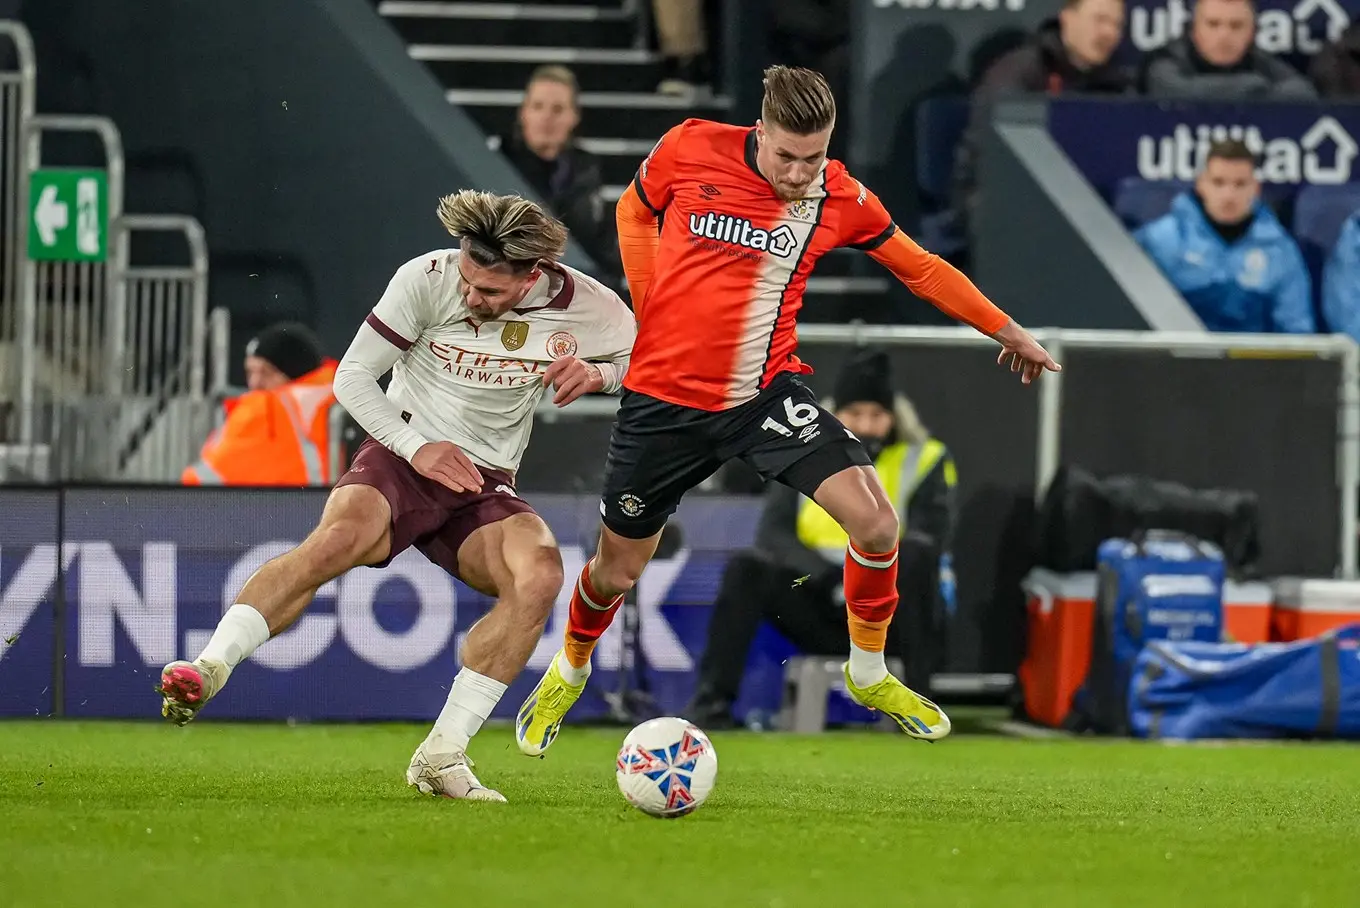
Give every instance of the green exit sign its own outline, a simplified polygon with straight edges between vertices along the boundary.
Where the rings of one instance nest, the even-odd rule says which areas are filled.
[[[31,175],[29,204],[28,257],[33,260],[64,261],[103,261],[107,258],[108,235],[108,208],[107,175],[105,171],[51,168],[34,171]]]

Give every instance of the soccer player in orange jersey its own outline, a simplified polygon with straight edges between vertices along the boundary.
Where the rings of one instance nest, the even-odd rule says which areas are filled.
[[[859,703],[889,714],[908,736],[934,741],[950,733],[948,716],[888,673],[882,651],[896,603],[898,517],[864,449],[797,377],[812,370],[796,357],[796,320],[808,276],[821,255],[841,245],[862,249],[935,307],[999,341],[999,360],[1028,383],[1060,367],[1033,337],[987,299],[964,275],[901,232],[876,196],[826,154],[835,119],[835,104],[825,80],[813,71],[776,66],[765,73],[762,118],[751,128],[691,119],[671,129],[651,151],[617,207],[617,232],[639,330],[608,452],[599,547],[575,583],[564,647],[517,715],[516,736],[521,752],[540,756],[555,738],[566,713],[585,687],[593,647],[654,553],[664,525],[686,493],[731,458],[740,458],[766,478],[782,482],[812,498],[846,530],[850,540],[843,569],[850,643],[845,672],[848,690]]]

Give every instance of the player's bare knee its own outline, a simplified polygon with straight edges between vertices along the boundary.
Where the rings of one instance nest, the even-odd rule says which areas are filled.
[[[623,556],[607,560],[597,557],[591,569],[590,579],[592,587],[602,596],[612,599],[629,591],[637,582],[646,566],[645,560]]]
[[[845,528],[853,541],[860,547],[870,552],[885,552],[890,550],[899,538],[900,528],[899,518],[889,502],[875,502],[875,507],[857,515],[848,522]]]
[[[522,571],[514,580],[512,596],[517,606],[527,617],[541,625],[545,625],[564,583],[564,572],[560,555],[555,548],[545,547],[533,560],[530,566]]]
[[[382,528],[373,526],[371,521],[353,517],[347,517],[325,524],[314,533],[303,550],[306,566],[319,577],[330,579],[366,561],[373,552],[381,538]]]

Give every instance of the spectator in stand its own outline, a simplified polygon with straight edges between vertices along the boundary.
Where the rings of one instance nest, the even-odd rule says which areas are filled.
[[[1110,61],[1122,37],[1125,14],[1123,0],[1066,0],[1057,19],[1045,22],[1028,42],[1000,57],[988,68],[972,98],[971,122],[955,153],[953,207],[962,220],[967,221],[975,204],[976,159],[981,138],[989,118],[989,103],[1001,97],[1030,94],[1124,94],[1132,90],[1131,74]]]
[[[1321,301],[1322,313],[1332,332],[1346,334],[1360,342],[1360,211],[1356,211],[1345,223],[1324,268]]]
[[[769,6],[769,50],[774,61],[785,65],[809,68],[822,73],[831,89],[837,106],[837,125],[832,135],[827,157],[844,159],[850,131],[848,119],[851,107],[848,96],[849,73],[850,17],[846,13],[843,0],[779,0]]]
[[[652,9],[659,48],[663,59],[663,77],[657,89],[660,94],[679,96],[692,96],[705,87],[711,87],[712,73],[704,0],[652,0]]]
[[[1310,77],[1322,96],[1328,99],[1343,99],[1360,97],[1360,20],[1351,24],[1336,41],[1327,45],[1315,56],[1310,67]]]
[[[1300,248],[1266,204],[1261,203],[1255,155],[1242,141],[1225,139],[1211,145],[1192,193],[1182,193],[1173,202],[1171,212],[1141,228],[1135,236],[1210,331],[1313,333],[1316,329],[1311,300],[1311,281]]]
[[[622,266],[618,254],[612,212],[606,212],[600,193],[602,181],[599,159],[576,144],[573,134],[580,121],[578,81],[570,69],[559,65],[546,65],[534,70],[526,86],[515,130],[510,136],[492,136],[488,143],[493,150],[500,150],[544,200],[548,208],[567,225],[574,239],[607,272],[597,277],[614,287],[621,283]]]
[[[1255,47],[1256,15],[1253,0],[1197,0],[1193,12],[1191,32],[1150,56],[1145,63],[1142,82],[1147,95],[1158,98],[1229,100],[1299,100],[1316,98],[1316,91],[1306,79],[1287,64]]]
[[[245,367],[248,393],[225,403],[226,421],[210,435],[197,462],[184,470],[181,481],[187,485],[280,486],[329,485],[337,477],[330,475],[328,460],[330,408],[337,402],[332,390],[337,362],[322,356],[320,342],[305,325],[281,322],[262,331],[246,346]]]

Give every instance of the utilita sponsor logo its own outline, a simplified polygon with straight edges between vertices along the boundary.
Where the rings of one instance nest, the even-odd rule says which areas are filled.
[[[1260,156],[1259,178],[1265,183],[1334,185],[1350,182],[1359,146],[1352,135],[1332,116],[1320,117],[1301,137],[1264,137],[1260,129],[1254,126],[1203,124],[1177,124],[1171,135],[1139,137],[1137,149],[1137,167],[1140,178],[1152,181],[1190,181],[1195,178],[1213,142],[1225,138],[1239,139]]]
[[[1350,16],[1337,0],[1301,0],[1290,9],[1260,9],[1257,13],[1256,45],[1262,51],[1271,54],[1316,54],[1326,43],[1336,40],[1350,23]],[[1128,28],[1131,43],[1140,50],[1147,51],[1157,49],[1185,34],[1191,20],[1193,4],[1184,0],[1171,0],[1166,4],[1132,6],[1129,13]]]
[[[797,245],[797,239],[791,229],[785,224],[771,231],[758,227],[745,218],[710,212],[706,214],[689,214],[689,229],[694,236],[736,245],[755,251],[768,252],[780,257],[788,257]]]

